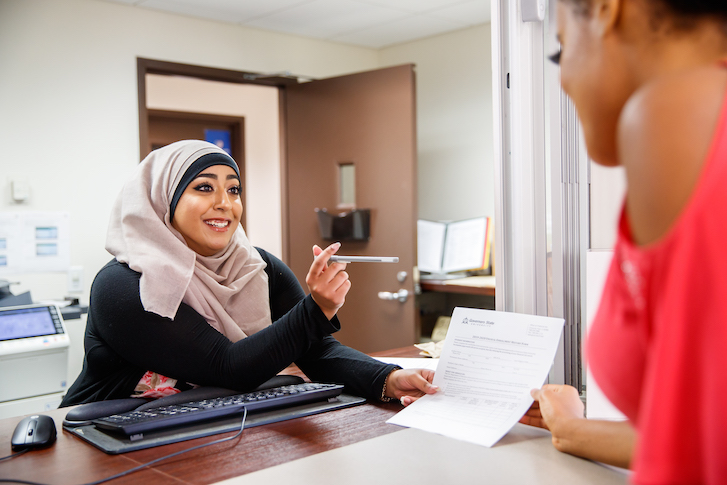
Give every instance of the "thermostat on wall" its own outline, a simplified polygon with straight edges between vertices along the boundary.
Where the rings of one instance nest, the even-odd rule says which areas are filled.
[[[12,180],[11,183],[11,193],[13,201],[18,202],[23,202],[29,199],[30,195],[30,186],[28,182],[21,180]]]
[[[521,13],[523,22],[536,22],[543,21],[545,17],[545,12],[547,4],[547,0],[521,0]]]

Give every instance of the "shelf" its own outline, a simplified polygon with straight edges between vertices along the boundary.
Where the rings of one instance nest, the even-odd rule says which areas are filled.
[[[468,277],[446,280],[421,280],[420,285],[423,292],[429,291],[433,292],[448,293],[466,294],[486,296],[495,296],[495,276],[472,276]]]

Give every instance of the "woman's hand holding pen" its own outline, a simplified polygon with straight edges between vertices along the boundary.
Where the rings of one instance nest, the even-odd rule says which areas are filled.
[[[306,277],[306,283],[313,299],[329,320],[335,316],[339,308],[344,304],[346,295],[350,289],[351,285],[348,274],[344,271],[346,267],[346,263],[337,263],[327,264],[331,255],[335,254],[340,247],[340,243],[333,243],[324,250],[317,245],[313,245],[313,253],[315,258]]]

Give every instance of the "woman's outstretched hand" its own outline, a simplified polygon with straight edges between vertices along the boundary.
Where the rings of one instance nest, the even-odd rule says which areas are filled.
[[[335,316],[338,310],[345,303],[345,297],[351,286],[348,273],[345,272],[346,264],[337,262],[328,265],[329,258],[340,248],[340,243],[333,243],[324,250],[317,245],[313,245],[313,253],[315,258],[306,277],[306,283],[313,299],[329,320]]]
[[[548,429],[555,433],[563,421],[584,418],[584,407],[577,390],[573,386],[550,384],[546,384],[540,389],[532,389],[531,394],[535,401],[531,407],[520,420],[521,423]]]
[[[613,421],[584,418],[584,407],[578,392],[573,386],[547,384],[540,389],[531,390],[531,394],[535,401],[528,412],[520,419],[521,423],[542,427],[551,431],[553,444],[559,451],[624,468],[629,468],[637,434],[628,421]]]
[[[387,377],[386,396],[398,399],[402,405],[407,406],[415,401],[425,394],[433,394],[437,392],[439,388],[431,384],[434,377],[435,372],[428,369],[400,369],[394,371]]]
[[[572,441],[571,431],[580,420],[584,420],[584,407],[577,390],[573,386],[564,385],[546,384],[540,389],[531,389],[531,394],[534,399],[533,405],[520,420],[521,423],[544,428],[551,430],[553,443],[559,451],[565,451],[563,443]]]

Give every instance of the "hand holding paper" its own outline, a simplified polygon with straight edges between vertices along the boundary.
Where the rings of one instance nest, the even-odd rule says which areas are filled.
[[[562,331],[563,319],[475,309],[455,308],[433,384],[441,388],[437,394],[423,397],[386,422],[403,426],[414,427],[482,445],[491,446],[504,436],[528,409],[533,401],[530,390],[541,386],[548,375]]]

